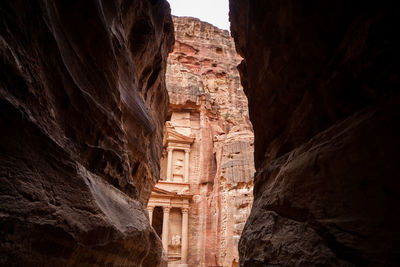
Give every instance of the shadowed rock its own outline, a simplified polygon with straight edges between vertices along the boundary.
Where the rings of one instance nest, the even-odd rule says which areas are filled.
[[[400,216],[398,207],[400,188],[398,156],[400,150],[399,133],[399,52],[395,26],[396,18],[394,5],[388,2],[308,1],[256,1],[230,0],[231,28],[238,52],[243,56],[244,60],[239,67],[242,83],[249,100],[249,111],[255,134],[255,156],[256,170],[253,208],[242,235],[239,246],[241,266],[398,266],[400,259],[400,238],[398,226]]]
[[[149,225],[143,206],[148,200],[151,191],[159,176],[159,160],[161,152],[163,125],[167,115],[168,95],[165,86],[166,57],[174,42],[172,21],[168,4],[164,1],[5,1],[0,4],[0,52],[1,56],[0,103],[1,114],[0,125],[0,265],[49,266],[85,265],[156,266],[161,263],[162,243]]]

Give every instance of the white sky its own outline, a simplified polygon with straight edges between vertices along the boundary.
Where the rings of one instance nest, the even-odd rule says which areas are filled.
[[[167,0],[170,4],[172,14],[178,16],[187,16],[199,18],[200,20],[208,22],[219,28],[224,29],[229,31],[230,25],[228,17],[229,5],[228,0]]]

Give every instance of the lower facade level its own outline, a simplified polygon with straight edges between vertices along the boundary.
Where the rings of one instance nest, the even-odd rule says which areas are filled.
[[[189,210],[189,201],[192,195],[184,194],[180,194],[162,189],[156,186],[152,194],[147,207],[151,224],[161,238],[165,252],[168,256],[168,267],[188,267],[188,236],[189,220],[188,216]]]

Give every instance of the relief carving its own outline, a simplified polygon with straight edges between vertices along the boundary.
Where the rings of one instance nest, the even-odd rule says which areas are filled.
[[[174,163],[174,170],[173,174],[176,175],[183,175],[183,160],[181,159],[177,159]]]
[[[171,240],[171,244],[170,245],[174,247],[180,246],[181,244],[181,236],[177,234],[173,236],[172,236]]]

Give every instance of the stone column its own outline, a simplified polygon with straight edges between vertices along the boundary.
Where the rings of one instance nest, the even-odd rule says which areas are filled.
[[[181,253],[181,262],[180,267],[187,267],[188,247],[188,210],[190,210],[186,207],[185,207],[181,209],[182,213],[182,234]]]
[[[186,182],[186,184],[189,180],[189,154],[190,150],[189,149],[185,149],[185,161],[184,165],[185,163],[184,170],[184,182]]]
[[[162,243],[167,256],[168,254],[168,239],[169,217],[170,207],[163,207],[163,219],[162,236]]]
[[[147,209],[149,216],[150,225],[152,225],[153,210],[155,208],[152,206],[148,206]]]
[[[173,150],[172,148],[168,148],[168,154],[167,171],[167,181],[172,181],[172,156]]]

